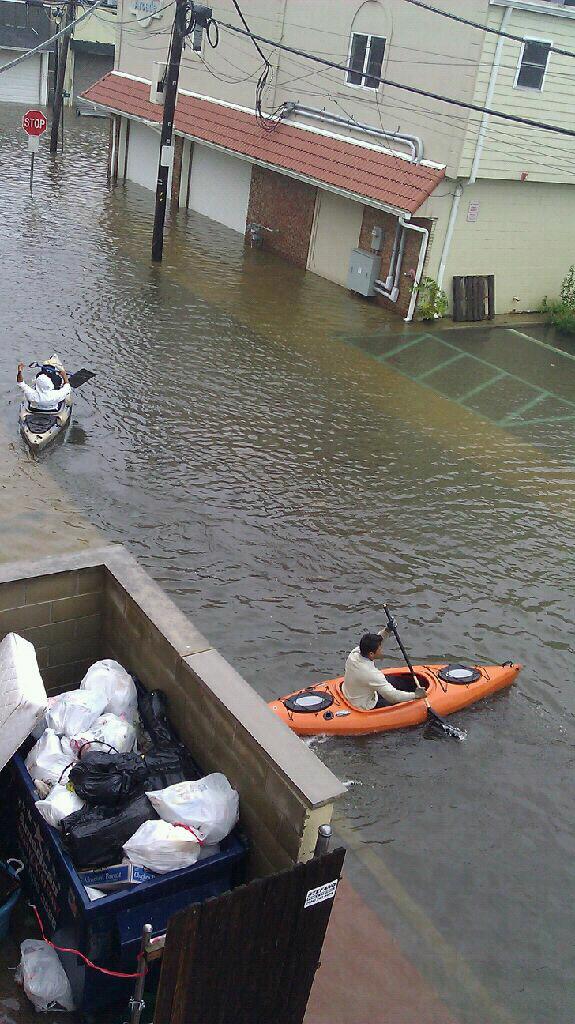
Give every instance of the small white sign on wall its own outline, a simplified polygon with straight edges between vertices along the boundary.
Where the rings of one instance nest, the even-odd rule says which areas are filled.
[[[467,222],[475,223],[478,219],[480,208],[480,201],[473,201],[469,203],[467,215]]]
[[[306,895],[304,906],[305,909],[327,900],[333,899],[337,890],[338,878],[321,886],[314,889],[309,890]]]

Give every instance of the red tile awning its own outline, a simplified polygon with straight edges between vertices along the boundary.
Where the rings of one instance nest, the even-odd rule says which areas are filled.
[[[222,103],[178,93],[174,129],[190,139],[206,143],[274,170],[344,194],[375,207],[393,209],[414,215],[444,178],[445,169],[412,162],[361,144],[337,139],[281,121],[272,133],[263,130],[254,114]],[[149,102],[150,84],[111,71],[86,91],[82,98],[114,112],[146,121],[161,123],[163,107]]]

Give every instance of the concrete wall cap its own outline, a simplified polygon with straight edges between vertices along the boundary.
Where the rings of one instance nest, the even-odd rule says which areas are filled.
[[[254,739],[270,760],[275,763],[284,776],[310,807],[315,808],[330,803],[344,795],[347,791],[345,786],[316,756],[305,744],[274,715],[265,702],[247,682],[214,648],[208,651],[184,659],[198,679],[207,686],[247,733]]]

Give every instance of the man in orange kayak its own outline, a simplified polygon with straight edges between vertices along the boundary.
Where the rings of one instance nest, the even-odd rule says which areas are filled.
[[[392,631],[389,626],[376,633],[367,633],[362,636],[358,647],[354,648],[347,658],[342,692],[351,705],[361,710],[372,710],[377,707],[382,707],[420,698],[426,696],[426,689],[419,686],[413,691],[409,692],[396,689],[376,666],[375,661],[383,658],[383,641]]]

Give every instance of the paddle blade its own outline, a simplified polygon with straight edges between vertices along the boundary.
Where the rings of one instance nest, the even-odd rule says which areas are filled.
[[[428,723],[440,730],[445,734],[461,742],[467,738],[467,732],[458,728],[439,715],[428,705]]]
[[[83,368],[69,376],[69,382],[72,387],[76,389],[97,375],[93,372]]]

